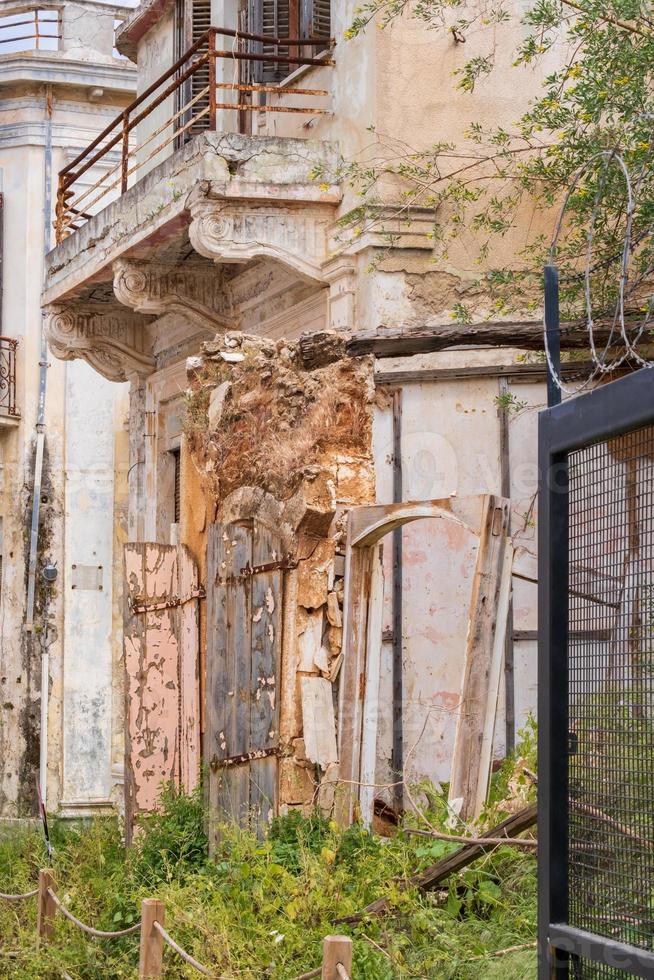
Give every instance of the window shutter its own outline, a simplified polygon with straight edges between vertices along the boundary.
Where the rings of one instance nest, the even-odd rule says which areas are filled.
[[[290,37],[290,5],[289,0],[259,0],[262,18],[262,34],[274,37]],[[292,66],[275,62],[263,62],[263,80],[265,84],[282,80],[292,71]],[[288,55],[289,51],[288,45],[280,48],[263,43],[263,54]]]
[[[329,38],[331,34],[331,0],[301,0],[300,15],[300,31],[302,37],[312,37]]]
[[[248,0],[247,13],[247,25],[245,29],[251,33],[275,37],[290,37],[290,0]],[[288,65],[265,61],[263,62],[250,62],[249,80],[254,83],[270,84],[281,80],[289,74],[290,69]],[[251,41],[247,44],[250,53],[277,55],[288,54],[288,46],[278,48],[274,45]]]
[[[192,0],[191,44],[193,44],[205,34],[211,25],[211,0]],[[209,83],[209,65],[205,63],[191,78],[191,98],[195,98]],[[211,126],[208,112],[191,127],[191,132],[196,133],[206,130]],[[193,105],[192,114],[196,116],[209,106],[209,98],[208,94]]]

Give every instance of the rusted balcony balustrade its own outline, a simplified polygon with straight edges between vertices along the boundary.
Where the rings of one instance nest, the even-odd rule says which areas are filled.
[[[19,9],[16,13],[0,16],[0,54],[5,54],[28,50],[56,50],[61,39],[61,20],[60,11],[55,8],[44,8],[36,8]]]
[[[327,90],[300,87],[286,82],[267,84],[257,80],[263,75],[262,66],[289,66],[289,73],[299,66],[331,66],[335,63],[328,54],[333,44],[331,39],[314,37],[302,38],[273,37],[212,27],[173,65],[129,106],[59,174],[55,229],[58,244],[88,220],[107,196],[120,196],[164,156],[167,148],[177,149],[195,134],[205,131],[226,130],[233,121],[232,131],[245,132],[248,114],[264,112],[283,113],[329,114],[330,110],[306,102],[331,95]],[[230,61],[234,67],[230,80],[220,68]],[[102,176],[95,181],[93,167],[102,170]],[[232,102],[226,97],[229,92],[236,93]]]
[[[0,416],[7,418],[20,418],[16,403],[16,356],[18,343],[16,339],[0,336]]]

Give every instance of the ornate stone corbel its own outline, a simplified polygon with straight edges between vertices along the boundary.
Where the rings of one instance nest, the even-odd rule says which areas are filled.
[[[327,258],[327,242],[328,228],[333,218],[333,209],[306,203],[238,201],[195,197],[189,201],[192,219],[189,229],[189,237],[194,248],[198,253],[219,263],[246,263],[258,258],[271,258],[290,268],[309,281],[323,281],[322,266]]]
[[[118,300],[135,311],[159,315],[174,312],[181,315],[201,328],[213,332],[235,328],[234,318],[229,315],[228,302],[220,274],[213,266],[207,269],[187,268],[181,265],[171,269],[142,261],[120,259],[113,262],[114,280],[114,292]]]
[[[125,381],[131,375],[147,376],[155,370],[155,359],[144,350],[143,318],[127,311],[107,310],[98,306],[72,304],[68,306],[54,306],[46,310],[46,333],[50,349],[55,357],[64,360],[83,359],[108,380],[115,381]]]

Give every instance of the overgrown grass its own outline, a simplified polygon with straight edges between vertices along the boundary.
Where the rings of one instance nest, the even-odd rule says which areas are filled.
[[[305,819],[295,812],[275,821],[264,842],[245,831],[227,827],[216,860],[209,860],[200,792],[188,797],[166,790],[161,813],[144,821],[136,846],[126,855],[117,820],[104,819],[77,826],[54,824],[55,855],[49,863],[40,835],[31,830],[0,837],[0,890],[15,892],[34,887],[38,867],[53,865],[60,897],[81,919],[104,929],[120,929],[138,920],[141,899],[156,896],[165,901],[167,929],[185,948],[214,971],[215,977],[287,980],[320,964],[322,937],[333,932],[348,933],[353,939],[355,980],[389,980],[396,977],[528,979],[536,975],[533,949],[495,959],[487,954],[535,938],[536,910],[535,860],[516,849],[502,848],[454,877],[443,890],[424,895],[399,887],[408,876],[434,862],[454,845],[400,833],[391,839],[381,839],[356,826],[344,832],[317,814]],[[58,915],[52,944],[35,949],[36,902],[18,905],[0,901],[0,976],[24,980],[63,978],[65,970],[74,980],[136,978],[139,936],[114,941],[91,940]],[[392,899],[392,913],[349,927],[336,922],[384,894]],[[196,977],[169,949],[164,956],[166,978]],[[441,795],[432,792],[426,804],[429,819],[441,826],[446,812]],[[501,800],[510,780],[506,771],[496,777],[495,799]]]

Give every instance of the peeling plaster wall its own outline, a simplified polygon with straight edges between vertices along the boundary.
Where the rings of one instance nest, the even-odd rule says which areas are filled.
[[[148,33],[138,48],[138,95],[143,92],[164,73],[175,62],[174,31],[175,22],[174,4],[169,6],[162,16]],[[140,147],[149,136],[161,129],[177,110],[175,95],[171,95],[137,126],[136,143]],[[149,161],[145,162],[155,148],[167,139],[173,130],[169,128],[162,131],[160,135],[138,153],[137,158],[143,165],[130,179],[133,184],[174,152],[175,146],[172,142],[164,149],[154,155]],[[138,110],[143,112],[148,104],[156,99],[161,91],[170,84],[170,80]]]
[[[115,403],[120,387],[98,377],[89,366],[80,361],[67,365],[66,403],[65,522],[65,562],[61,582],[64,593],[64,626],[63,809],[74,812],[109,803],[111,794],[112,742],[112,689],[115,676],[113,655],[114,545]]]
[[[2,589],[0,597],[0,818],[36,812],[35,780],[39,761],[42,653],[50,654],[47,808],[57,810],[63,794],[73,802],[109,797],[112,714],[112,657],[115,653],[113,590],[113,447],[115,387],[100,381],[83,365],[69,365],[50,357],[47,384],[45,452],[36,583],[35,628],[31,635],[24,630],[29,535],[39,380],[42,275],[44,244],[44,204],[44,152],[47,128],[45,84],[52,83],[53,175],[101,130],[125,103],[134,70],[110,57],[113,17],[121,8],[111,4],[96,6],[66,3],[64,50],[39,57],[4,56],[0,91],[0,171],[4,201],[3,335],[18,338],[17,403],[22,417],[18,425],[0,424],[0,517],[2,521]],[[103,549],[107,580],[99,609],[85,603],[82,592],[71,592],[67,566],[92,560],[86,549]],[[41,573],[45,562],[57,563],[57,582],[46,586]],[[99,82],[108,87],[100,102],[89,101],[89,90]]]

